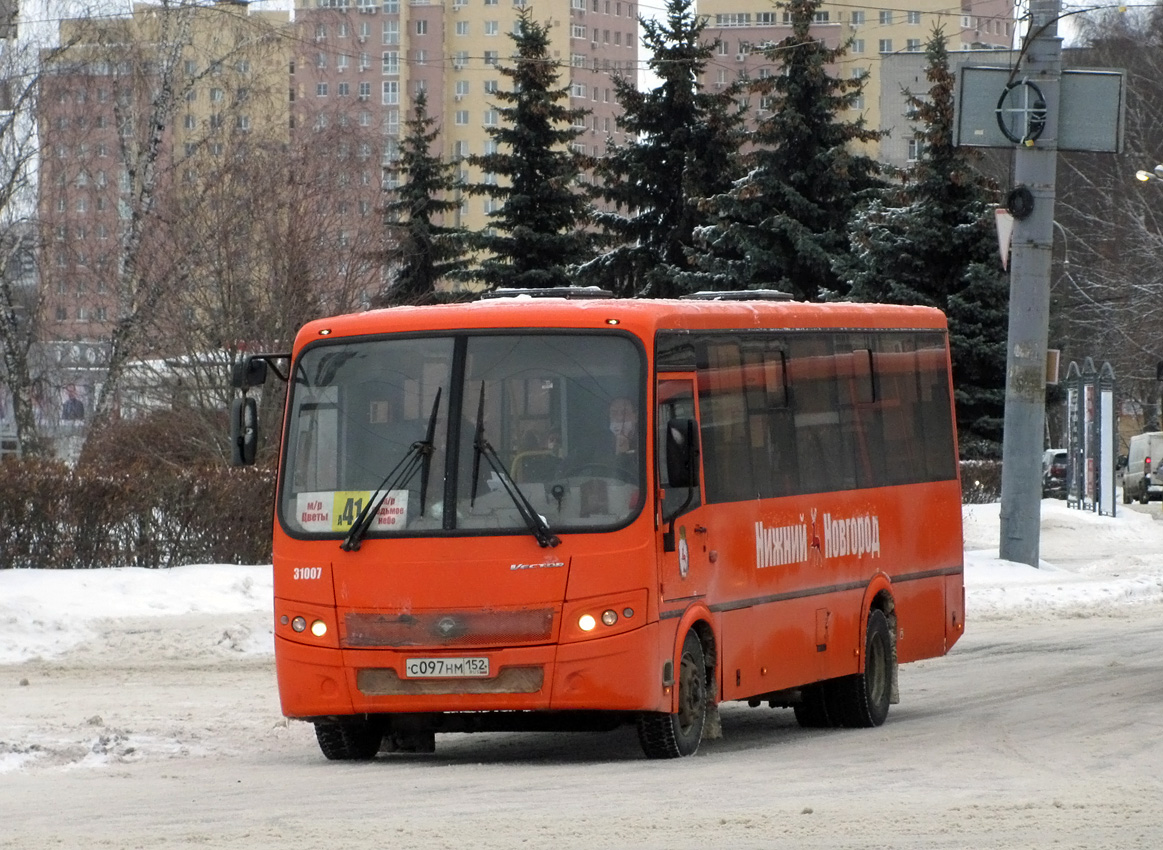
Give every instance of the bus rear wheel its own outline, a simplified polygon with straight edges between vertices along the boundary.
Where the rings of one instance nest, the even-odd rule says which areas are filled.
[[[678,680],[678,711],[672,714],[647,713],[641,716],[638,722],[639,741],[648,758],[674,758],[693,755],[699,747],[708,712],[708,693],[705,654],[699,637],[692,631],[685,636],[680,662]]]
[[[329,760],[352,760],[365,761],[373,759],[379,751],[384,733],[378,726],[366,720],[350,720],[348,721],[314,721],[316,736],[322,753]]]
[[[886,616],[882,611],[875,609],[870,612],[867,626],[864,672],[834,680],[829,683],[835,707],[844,726],[855,728],[869,728],[882,725],[887,717],[892,694],[893,664],[892,640]]]

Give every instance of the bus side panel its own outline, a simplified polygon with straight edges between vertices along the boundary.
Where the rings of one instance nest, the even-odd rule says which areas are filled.
[[[945,651],[947,652],[961,636],[964,632],[965,616],[965,603],[964,580],[963,574],[946,577],[946,638]]]
[[[725,662],[723,671],[724,699],[739,699],[856,672],[858,659],[850,649],[858,641],[859,621],[853,614],[859,607],[860,592],[852,592],[823,599],[810,596],[732,611],[722,616]]]
[[[946,585],[950,571],[960,577],[963,561],[960,489],[956,480],[894,488],[882,504],[892,507],[881,512],[880,521],[881,552],[877,560],[892,582],[891,593],[894,601],[898,661],[902,663],[943,655],[947,650],[946,634],[947,610]]]
[[[720,700],[733,700],[761,692],[766,689],[756,687],[761,678],[757,675],[756,650],[756,638],[778,628],[772,611],[762,611],[751,607],[724,612],[720,617],[720,634],[719,661],[721,676]]]
[[[895,612],[897,619],[897,656],[899,664],[942,655],[945,651],[945,578],[939,576],[925,579],[899,582],[894,584]]]
[[[960,602],[962,551],[959,490],[956,480],[709,507],[707,540],[717,552],[711,607],[722,612],[723,632],[721,648],[723,699],[736,699],[854,673],[861,670],[869,584],[879,573],[888,579],[897,617],[901,662],[942,655],[950,644],[945,631],[953,615],[946,608]],[[946,598],[946,584],[956,588],[956,601]]]

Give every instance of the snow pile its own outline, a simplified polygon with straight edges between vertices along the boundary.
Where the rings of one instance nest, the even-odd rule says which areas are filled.
[[[1067,508],[1061,500],[1042,501],[1039,569],[998,559],[1000,531],[999,505],[966,505],[963,511],[966,567],[967,629],[974,619],[1001,619],[1062,616],[1109,616],[1121,606],[1163,602],[1163,521],[1156,505],[1147,513],[1119,506],[1117,517],[1105,517],[1091,512]]]
[[[119,631],[108,622],[131,618],[177,617],[196,614],[229,616],[272,611],[272,579],[270,566],[197,565],[163,570],[132,568],[105,570],[0,570],[0,665],[57,657],[104,634]],[[240,635],[231,648],[250,653],[273,653],[273,636]]]

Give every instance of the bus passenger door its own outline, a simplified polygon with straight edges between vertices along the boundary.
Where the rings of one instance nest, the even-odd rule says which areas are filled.
[[[659,377],[656,396],[655,434],[657,479],[661,494],[659,505],[662,595],[665,601],[689,600],[705,596],[708,590],[709,566],[712,555],[708,551],[702,492],[702,466],[699,448],[699,424],[694,375],[667,375]],[[690,438],[694,451],[693,482],[673,481],[672,477],[676,438],[678,443]],[[668,539],[673,528],[673,546]],[[668,465],[668,451],[672,458]]]

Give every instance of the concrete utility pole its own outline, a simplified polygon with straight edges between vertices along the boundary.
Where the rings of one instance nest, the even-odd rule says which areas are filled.
[[[1032,83],[1045,102],[1044,124],[1037,136],[1022,143],[1015,153],[1015,192],[1019,195],[1010,206],[1016,218],[1013,235],[1003,448],[1000,557],[1037,567],[1039,556],[1041,481],[1049,309],[1061,75],[1062,71],[1061,40],[1058,36],[1059,0],[1030,0],[1030,40],[1013,81]],[[1020,215],[1019,204],[1026,205],[1026,215]]]

